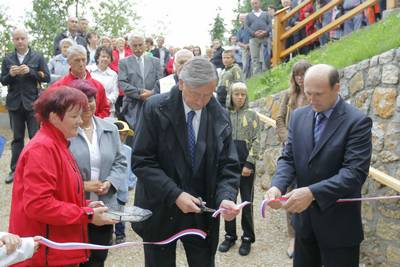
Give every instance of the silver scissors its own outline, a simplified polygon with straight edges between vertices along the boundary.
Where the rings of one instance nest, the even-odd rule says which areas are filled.
[[[214,213],[216,210],[205,206],[205,205],[201,197],[198,197],[198,199],[200,202],[200,204],[198,205],[201,211],[201,213],[207,212],[208,213]]]

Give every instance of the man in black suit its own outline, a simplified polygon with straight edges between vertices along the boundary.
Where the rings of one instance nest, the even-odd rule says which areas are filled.
[[[60,45],[60,41],[66,38],[72,39],[71,40],[75,43],[73,44],[77,44],[81,45],[86,48],[87,43],[85,38],[80,35],[79,31],[78,18],[73,16],[72,16],[68,18],[67,23],[67,30],[64,32],[59,33],[55,38],[53,42],[54,54],[54,56],[60,54],[61,52]]]
[[[170,54],[169,50],[165,47],[164,46],[165,39],[163,36],[159,36],[157,39],[157,47],[151,51],[154,57],[160,59],[160,66],[162,71],[162,75],[163,77],[166,76],[166,66],[170,58]]]
[[[5,182],[10,184],[13,180],[13,176],[19,156],[24,146],[25,127],[27,127],[30,140],[38,129],[38,124],[35,118],[32,109],[32,103],[38,98],[41,82],[50,82],[50,74],[46,63],[44,57],[40,54],[32,50],[29,46],[28,35],[24,29],[15,29],[12,35],[15,51],[5,56],[2,63],[1,76],[1,83],[8,87],[8,93],[6,99],[6,106],[9,112],[10,122],[13,133],[13,140],[11,144],[11,171]]]
[[[143,105],[143,110],[137,127],[133,153],[133,169],[138,178],[135,196],[135,205],[153,211],[152,217],[144,222],[132,224],[134,229],[145,241],[159,241],[171,236],[179,231],[191,228],[197,228],[207,232],[206,240],[193,236],[181,238],[185,249],[189,267],[212,267],[218,242],[219,230],[219,220],[211,217],[211,213],[201,213],[199,197],[211,208],[225,208],[226,212],[222,214],[225,220],[232,220],[239,212],[234,202],[237,194],[240,172],[237,154],[233,143],[229,115],[217,102],[213,95],[217,78],[213,65],[206,58],[196,57],[185,63],[179,75],[179,88],[174,88],[169,92],[151,97]],[[176,241],[172,244],[163,246],[144,245],[145,267],[175,266]]]
[[[372,120],[360,111],[344,101],[338,94],[340,89],[338,71],[331,66],[320,64],[307,69],[304,82],[306,95],[309,100],[309,106],[295,110],[290,121],[288,140],[282,155],[279,159],[276,172],[272,180],[272,187],[266,192],[266,198],[270,200],[280,197],[293,182],[297,187],[286,195],[289,199],[282,207],[295,214],[292,222],[296,233],[295,242],[294,267],[358,267],[360,243],[363,239],[360,202],[342,203],[335,203],[340,198],[360,198],[362,186],[368,174],[372,149],[371,138]],[[272,208],[281,208],[281,204],[277,203]]]

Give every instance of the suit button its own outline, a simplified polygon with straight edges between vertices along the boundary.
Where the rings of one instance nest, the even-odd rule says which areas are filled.
[[[173,218],[174,217],[169,217],[169,221],[170,219],[172,222]]]

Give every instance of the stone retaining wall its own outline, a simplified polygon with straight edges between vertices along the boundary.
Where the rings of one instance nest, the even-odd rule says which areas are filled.
[[[341,95],[344,99],[369,115],[374,121],[372,132],[373,136],[373,147],[372,166],[400,180],[400,85],[399,81],[400,75],[400,47],[386,52],[382,54],[348,67],[340,71],[341,81]],[[363,203],[363,220],[366,240],[362,243],[361,252],[361,261],[367,266],[391,267],[400,265],[400,201],[390,200],[392,201],[368,202]],[[261,145],[264,152],[262,161],[258,162],[257,169],[258,175],[262,177],[262,183],[266,186],[270,185],[270,178],[275,170],[277,158],[282,151],[274,128],[265,126],[261,135]],[[279,111],[280,94],[275,94],[251,103],[252,107],[259,112],[275,119]],[[369,178],[363,188],[363,195],[377,196],[382,195],[395,195],[397,192]]]

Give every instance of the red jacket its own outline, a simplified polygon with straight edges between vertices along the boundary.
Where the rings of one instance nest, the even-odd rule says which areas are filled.
[[[174,56],[171,56],[168,61],[166,67],[166,71],[167,75],[173,74],[174,72]]]
[[[118,73],[118,66],[120,58],[119,57],[119,51],[115,49],[112,52],[113,57],[113,61],[109,66],[111,69]],[[124,49],[124,53],[125,57],[132,55],[132,51],[125,48]]]
[[[97,90],[96,99],[96,108],[95,115],[101,118],[109,117],[110,115],[110,108],[108,100],[106,96],[105,90],[102,84],[96,80],[91,77],[90,73],[86,70],[86,80],[90,82]],[[73,80],[78,79],[77,77],[73,75],[70,72],[61,78],[51,85],[51,89],[53,87],[58,87],[62,85],[66,85],[68,86]]]
[[[68,143],[63,134],[50,123],[45,122],[33,138],[25,147],[20,155],[14,178],[9,226],[9,232],[25,237],[32,237],[38,235],[43,236],[57,242],[88,242],[87,231],[88,218],[87,212],[93,209],[86,207],[86,201],[84,197],[83,182],[75,160],[68,149]],[[30,260],[14,265],[23,267],[55,266],[80,263],[88,260],[89,252],[85,250],[79,250],[61,251],[41,246]]]

